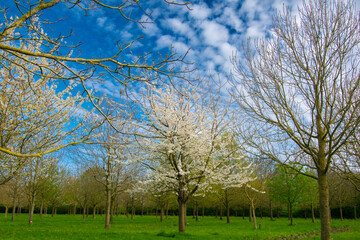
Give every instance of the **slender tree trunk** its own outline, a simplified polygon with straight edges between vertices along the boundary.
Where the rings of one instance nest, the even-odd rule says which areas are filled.
[[[141,216],[143,216],[144,208],[144,204],[142,204],[141,209]]]
[[[243,206],[242,213],[243,220],[245,220],[245,214],[246,210],[245,206]]]
[[[228,202],[227,203],[226,210],[227,214],[226,212],[227,216],[227,223],[230,223],[230,207]]]
[[[131,220],[135,219],[134,218],[135,210],[133,201],[132,200],[131,213]]]
[[[270,214],[270,220],[273,221],[273,213],[272,206],[272,202],[271,198],[269,202]]]
[[[312,202],[311,205],[311,209],[312,219],[312,223],[315,223],[315,217],[314,210],[314,206]]]
[[[304,211],[304,218],[307,219],[307,210],[305,206]]]
[[[179,232],[185,232],[186,220],[186,201],[185,203],[182,199],[178,199],[179,205]]]
[[[86,210],[86,206],[84,206],[83,209],[83,219],[85,222]]]
[[[195,210],[196,212],[195,202],[193,205],[193,219],[195,219],[195,214],[196,216]]]
[[[31,205],[30,203],[29,214],[29,225],[32,225],[33,221],[33,216],[35,205],[35,196],[36,195],[32,194]]]
[[[39,215],[42,220],[43,210],[44,201],[42,196],[41,201]]]
[[[293,225],[293,208],[291,202],[289,205],[289,214],[291,225],[292,227]]]
[[[320,170],[318,170],[318,182],[319,200],[319,204],[321,223],[321,240],[330,240],[331,238],[331,227],[330,225],[331,219],[329,201],[329,189],[327,175],[326,173]]]
[[[354,219],[357,220],[357,214],[356,203],[354,206]]]
[[[162,203],[160,206],[160,222],[163,222],[164,210],[164,206]]]
[[[110,216],[111,200],[111,192],[110,187],[108,182],[106,189],[106,206],[105,223],[105,227],[106,229],[110,229]]]
[[[52,212],[51,217],[53,218],[55,213],[55,209],[53,205],[52,208]]]
[[[166,219],[168,219],[168,213],[169,207],[169,203],[166,203]]]
[[[252,207],[250,203],[249,206],[249,222],[252,222]]]
[[[74,205],[73,212],[73,216],[77,215],[76,214],[76,205]]]
[[[205,212],[204,210],[204,206],[202,206],[202,217],[204,217],[204,213],[205,215],[204,211]]]
[[[279,220],[280,216],[279,211],[279,207],[276,208],[277,217]]]
[[[114,205],[113,207],[114,202],[112,201],[111,201],[110,216],[110,223],[113,223],[114,209]]]
[[[130,204],[126,203],[126,215],[127,219],[129,215],[129,205]]]
[[[196,201],[196,221],[199,221],[198,216],[198,203]]]
[[[252,206],[251,207],[253,216],[254,228],[257,229],[257,224],[256,220],[255,207],[253,201],[251,203]]]
[[[91,218],[95,219],[96,217],[96,205],[93,205],[93,217]]]
[[[6,204],[5,209],[5,218],[7,218],[8,210],[8,206]]]
[[[339,203],[340,210],[339,208],[340,212],[340,218],[342,222],[343,220],[343,216],[342,205],[342,201],[340,198]]]
[[[16,202],[17,190],[17,186],[15,186],[13,194],[13,202],[12,206],[13,204],[12,213],[12,217],[11,221],[14,221],[15,220],[16,206]]]
[[[223,220],[223,204],[220,204],[220,220]]]

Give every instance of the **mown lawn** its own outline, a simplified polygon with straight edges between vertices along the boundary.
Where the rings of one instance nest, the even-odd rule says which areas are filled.
[[[132,221],[124,216],[114,217],[114,222],[109,230],[104,228],[104,216],[97,216],[94,221],[90,215],[84,222],[81,215],[74,216],[62,215],[58,215],[53,218],[49,215],[45,216],[41,220],[38,215],[34,215],[34,222],[32,226],[27,225],[28,215],[24,214],[16,217],[15,222],[11,222],[11,215],[6,218],[1,213],[0,218],[0,239],[94,239],[169,239],[173,238],[178,239],[204,239],[208,240],[213,239],[298,239],[290,237],[300,234],[312,233],[320,230],[320,223],[318,219],[315,224],[311,223],[311,219],[295,219],[296,226],[290,226],[288,220],[284,218],[271,221],[267,218],[256,220],[261,224],[261,228],[256,230],[253,228],[253,224],[246,219],[231,217],[231,224],[227,224],[225,219],[222,221],[213,217],[200,217],[200,221],[196,222],[191,216],[187,217],[188,225],[185,233],[178,234],[177,217],[172,216],[162,222],[154,216],[138,216]],[[360,220],[346,220],[342,221],[335,219],[332,222],[332,228],[350,228],[349,231],[333,233],[332,239],[360,239]],[[310,235],[310,239],[319,239],[319,233]],[[279,238],[286,236],[286,238]]]

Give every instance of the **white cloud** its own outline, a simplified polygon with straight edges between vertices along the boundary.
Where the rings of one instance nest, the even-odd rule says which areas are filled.
[[[206,43],[212,46],[218,46],[225,42],[227,42],[229,38],[229,34],[228,29],[224,26],[214,21],[204,21],[201,26],[203,30],[202,35],[204,38],[205,43]]]
[[[200,3],[202,4],[195,5],[191,5],[191,9],[192,9],[190,12],[190,16],[196,19],[203,20],[208,18],[211,13],[211,9],[209,9],[207,5],[204,3]]]
[[[189,25],[182,20],[181,20],[178,18],[172,18],[168,19],[165,19],[163,22],[164,27],[171,29],[175,34],[179,34],[187,37],[190,38],[195,36],[193,29],[191,29]]]
[[[103,27],[104,26],[106,21],[107,21],[107,17],[98,17],[96,21],[96,22],[99,27]]]
[[[151,21],[146,15],[143,15],[140,21],[147,22],[142,24],[143,25],[142,29],[143,33],[149,36],[155,36],[161,33],[161,30],[157,27],[156,23],[152,22]]]
[[[173,37],[169,35],[164,35],[160,37],[156,42],[157,49],[167,48],[171,46],[170,45],[174,42],[174,37]]]

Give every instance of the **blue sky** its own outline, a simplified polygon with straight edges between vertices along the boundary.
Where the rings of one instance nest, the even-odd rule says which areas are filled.
[[[298,14],[297,6],[303,1],[297,0],[217,0],[192,1],[189,6],[191,10],[183,6],[169,5],[159,0],[148,0],[139,2],[145,10],[152,13],[150,19],[143,13],[135,9],[128,9],[133,12],[132,16],[137,19],[153,21],[142,26],[137,23],[125,21],[118,12],[102,8],[85,12],[77,6],[69,10],[63,3],[45,12],[44,17],[53,20],[65,18],[62,22],[57,23],[44,30],[50,34],[58,35],[59,33],[66,34],[73,28],[73,36],[67,40],[74,43],[83,42],[80,47],[82,56],[93,57],[110,57],[116,52],[116,44],[129,42],[138,37],[143,36],[144,38],[137,41],[130,50],[135,55],[142,55],[151,51],[155,53],[159,52],[164,53],[168,52],[170,46],[173,46],[177,53],[183,54],[190,48],[186,61],[193,62],[198,69],[200,75],[220,73],[220,77],[226,75],[232,68],[230,57],[235,53],[241,50],[242,43],[249,38],[267,37],[271,34],[272,17],[276,9],[281,11],[285,5],[290,8],[294,15]],[[98,90],[109,93],[116,87],[112,81],[98,86]],[[129,51],[124,54],[124,60],[128,61],[130,55]],[[104,2],[114,3],[119,1],[113,0],[105,0]],[[360,0],[356,0],[358,7]]]

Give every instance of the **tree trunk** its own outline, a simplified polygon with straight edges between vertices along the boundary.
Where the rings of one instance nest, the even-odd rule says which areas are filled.
[[[273,221],[273,215],[272,206],[272,202],[271,198],[269,202],[270,214],[270,220]]]
[[[305,206],[304,211],[304,218],[307,219],[307,210]]]
[[[5,206],[5,218],[7,218],[8,208],[8,206]]]
[[[86,206],[84,206],[83,209],[83,219],[85,222],[86,210]]]
[[[195,218],[196,212],[195,214],[196,209],[195,202],[193,205],[193,219],[195,219]]]
[[[17,187],[15,186],[13,194],[13,204],[12,213],[12,217],[11,221],[14,221],[15,217],[16,209],[16,201],[17,191]]]
[[[29,212],[29,225],[32,225],[33,221],[33,216],[35,204],[35,197],[33,194],[31,201]]]
[[[292,204],[289,204],[289,214],[290,218],[291,226],[293,226],[293,209]]]
[[[280,217],[279,211],[279,207],[278,206],[276,210],[277,216],[278,220]]]
[[[169,203],[166,203],[166,219],[168,219],[168,213],[169,207]]]
[[[263,209],[261,205],[260,208],[260,218],[263,219]]]
[[[96,205],[94,205],[93,208],[93,219],[97,218],[96,217]]]
[[[109,186],[107,186],[106,193],[106,206],[105,223],[105,227],[106,229],[110,229],[110,216],[111,200],[111,191]]]
[[[253,216],[254,228],[257,229],[257,224],[256,220],[255,207],[253,201],[251,203],[252,206],[251,207]]]
[[[242,211],[243,220],[245,220],[245,213],[246,209],[244,205]]]
[[[202,217],[204,217],[204,206],[202,206]]]
[[[313,203],[311,203],[311,209],[312,219],[312,223],[315,223],[315,219],[314,208]]]
[[[44,201],[42,196],[41,201],[39,215],[42,220],[43,211],[43,207]]]
[[[252,222],[252,208],[250,204],[249,207],[249,222]]]
[[[73,216],[77,215],[76,214],[76,205],[74,205],[73,212]]]
[[[182,199],[178,199],[179,207],[179,232],[185,232],[186,220],[186,202],[182,201]]]
[[[144,206],[142,203],[141,212],[141,216],[143,216]]]
[[[318,170],[318,178],[319,204],[321,223],[321,240],[330,240],[331,238],[331,227],[330,225],[331,219],[329,201],[329,189],[327,176],[326,172],[324,172],[320,170]]]
[[[357,214],[356,203],[354,206],[354,219],[357,220]]]
[[[164,210],[164,206],[165,205],[161,204],[160,209],[160,222],[163,222]]]
[[[223,206],[224,205],[220,204],[220,220],[223,220]]]
[[[198,218],[198,203],[196,201],[196,221],[200,220]]]
[[[52,205],[52,213],[51,217],[53,218],[55,213],[55,209]]]
[[[340,212],[340,218],[342,222],[343,220],[343,215],[342,206],[342,202],[340,198],[339,202],[339,206],[340,210],[339,208]]]

